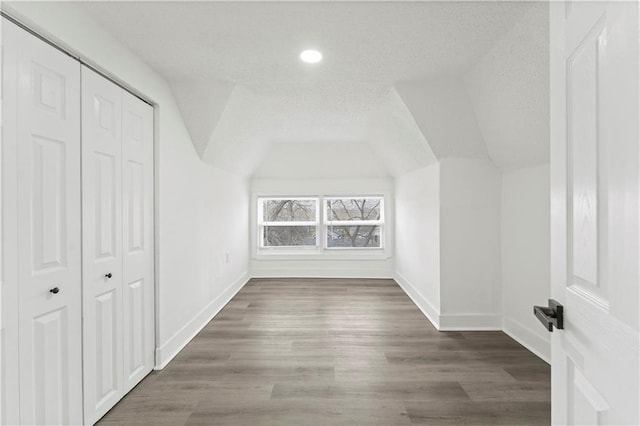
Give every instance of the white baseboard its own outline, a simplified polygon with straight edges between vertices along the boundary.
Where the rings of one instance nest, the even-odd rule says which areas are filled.
[[[515,320],[508,318],[504,318],[503,325],[503,332],[508,335],[550,365],[550,340],[544,338],[533,332],[530,328]]]
[[[186,324],[165,343],[155,351],[155,370],[161,370],[204,328],[237,293],[248,282],[251,277],[247,272],[229,286],[215,299],[208,304],[190,321]]]
[[[438,331],[502,331],[502,314],[441,314],[402,274],[396,271],[395,280],[404,291],[434,326]]]
[[[440,331],[502,331],[502,314],[440,314]]]
[[[440,330],[440,315],[438,310],[417,290],[415,288],[400,272],[396,272],[395,276],[395,280],[398,284],[425,316],[433,325],[436,329]]]

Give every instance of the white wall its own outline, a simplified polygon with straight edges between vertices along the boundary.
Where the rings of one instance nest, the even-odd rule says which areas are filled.
[[[273,179],[257,178],[251,180],[251,189],[250,244],[252,256],[250,264],[251,276],[258,277],[347,277],[394,278],[394,260],[393,256],[394,238],[394,213],[393,180],[389,178],[352,178],[332,179],[326,178]],[[385,248],[381,250],[371,249],[357,250],[308,250],[297,252],[279,250],[259,251],[257,247],[257,214],[256,201],[258,196],[293,196],[326,196],[383,195],[385,199]]]
[[[479,159],[444,158],[439,163],[397,177],[395,182],[396,202],[396,279],[432,323],[440,330],[498,330],[502,328],[501,305],[500,212],[501,174],[491,161]]]
[[[547,361],[549,352],[548,334],[532,315],[532,304],[546,305],[549,294],[549,180],[548,176],[549,144],[549,37],[548,3],[532,3],[530,10],[465,74],[464,80],[490,158],[503,171],[501,201],[501,259],[503,330]]]
[[[440,274],[441,284],[440,329],[501,329],[500,234],[500,174],[496,167],[489,160],[457,159],[443,159],[440,163],[440,251],[441,267]]]
[[[2,7],[36,30],[78,54],[157,104],[155,120],[156,130],[156,239],[157,253],[156,266],[157,340],[156,364],[162,366],[172,358],[175,354],[246,281],[248,274],[247,224],[248,216],[248,185],[244,179],[204,164],[198,157],[169,87],[162,78],[83,13],[75,3],[53,3],[5,2]],[[226,250],[230,252],[228,264],[224,262]]]
[[[549,166],[546,164],[503,173],[501,202],[502,208],[501,234],[502,248],[502,306],[504,331],[523,344],[549,363],[550,357],[550,335],[532,314],[532,304],[546,306],[550,293],[550,201]]]
[[[396,209],[395,242],[395,254],[396,280],[405,291],[435,326],[439,327],[440,303],[440,236],[439,163],[428,166],[405,174],[395,179],[395,205]]]

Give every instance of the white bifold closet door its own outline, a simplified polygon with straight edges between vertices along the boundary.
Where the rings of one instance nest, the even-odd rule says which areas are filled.
[[[153,111],[151,107],[93,71],[83,66],[82,71],[82,190],[83,256],[83,316],[84,402],[85,423],[92,424],[101,417],[153,368],[154,342],[153,315],[153,207],[152,203],[153,131]]]
[[[153,124],[153,108],[49,44],[2,17],[2,144],[0,152],[1,239],[0,262],[1,317],[0,326],[0,423],[34,425],[93,424],[154,367]]]
[[[123,90],[122,99],[122,141],[123,223],[123,310],[124,392],[128,392],[153,369],[155,340],[154,317],[154,235],[153,208],[153,110],[151,106]]]
[[[6,396],[6,422],[11,424],[17,421],[15,408],[19,405],[19,422],[26,425],[82,424],[81,291],[80,121],[80,66],[78,62],[3,19],[2,35],[3,69],[3,137],[2,141],[3,227],[3,273],[8,272],[3,278],[3,315],[16,316],[19,322],[17,329],[10,323],[5,324],[11,328],[7,349],[9,354],[5,366],[12,389],[2,389],[15,394]],[[19,363],[13,363],[17,339]],[[19,384],[14,379],[14,368],[18,370]],[[19,404],[16,395],[19,387]]]
[[[122,164],[121,89],[83,66],[82,73],[82,146],[83,262],[83,343],[85,414],[87,423],[94,423],[121,398],[123,391],[122,272]]]

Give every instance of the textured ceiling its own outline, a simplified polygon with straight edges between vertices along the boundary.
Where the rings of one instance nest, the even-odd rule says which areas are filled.
[[[511,169],[546,163],[549,159],[549,27],[548,6],[543,3],[536,3],[527,13],[487,54],[476,63],[465,77],[465,86],[470,97],[488,154],[500,169]]]
[[[479,62],[531,9],[531,4],[520,2],[229,2],[92,2],[77,3],[101,25],[163,76],[171,86],[196,148],[203,159],[215,165],[247,175],[270,168],[261,164],[273,157],[271,149],[281,150],[285,143],[368,143],[390,174],[396,175],[427,164],[446,155],[487,157],[487,153],[463,84],[443,90],[431,90],[426,83],[419,87],[406,82],[424,82],[444,76],[461,76]],[[301,50],[314,47],[323,51],[325,61],[315,66],[302,64],[297,57]],[[453,96],[444,113],[428,115],[449,95]],[[445,115],[457,115],[461,104],[464,126],[456,128],[456,118],[443,119]]]
[[[203,77],[246,84],[265,84],[299,82],[311,85],[324,80],[371,82],[378,81],[389,83],[468,68],[483,54],[525,13],[529,6],[520,2],[189,2],[128,2],[82,2],[82,6],[100,23],[170,81]],[[299,51],[315,46],[324,52],[324,61],[320,67],[303,66],[298,60]]]

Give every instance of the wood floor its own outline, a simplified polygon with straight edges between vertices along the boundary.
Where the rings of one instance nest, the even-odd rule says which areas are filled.
[[[103,418],[100,424],[141,425],[402,425],[418,424],[439,425],[541,425],[550,423],[550,370],[548,365],[501,332],[437,332],[393,280],[283,279],[253,279],[236,296],[163,371],[152,373]]]

